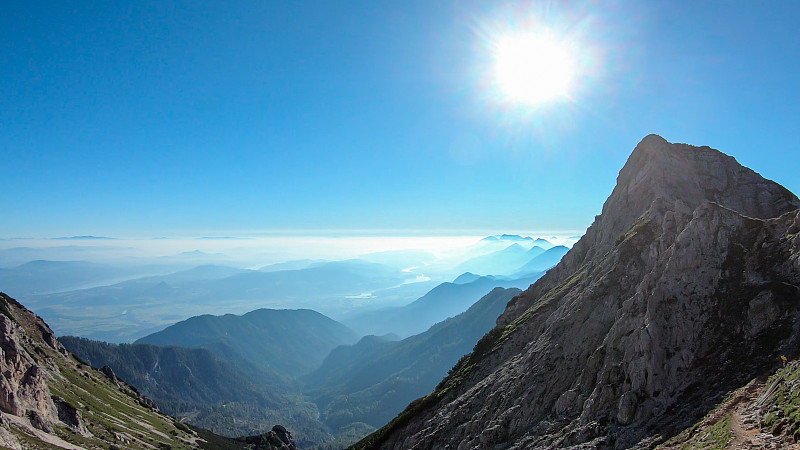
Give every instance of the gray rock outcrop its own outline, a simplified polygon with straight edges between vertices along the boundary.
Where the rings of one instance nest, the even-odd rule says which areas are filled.
[[[51,421],[57,417],[46,381],[47,375],[45,371],[39,364],[38,357],[27,348],[27,337],[19,325],[5,315],[0,315],[0,360],[2,364],[2,374],[0,378],[0,411],[18,416],[33,416],[33,424]]]
[[[54,334],[42,319],[28,311],[14,300],[0,293],[0,297],[0,362],[0,412],[27,418],[33,427],[48,433],[53,432],[52,424],[61,422],[80,435],[89,434],[77,409],[61,398],[51,394],[48,383],[58,372],[54,363],[40,347],[45,346],[57,351],[62,355],[66,354],[64,347],[55,339]],[[32,337],[10,312],[12,304],[26,312],[25,319],[30,327],[41,335]]]
[[[280,425],[276,425],[268,432],[260,435],[243,438],[241,439],[249,445],[252,450],[298,450],[291,433],[286,428]]]
[[[497,325],[430,395],[414,403],[391,424],[355,446],[359,448],[425,449],[430,448],[476,449],[495,448],[649,448],[699,419],[728,390],[780,364],[779,355],[797,355],[800,343],[800,200],[786,189],[739,165],[734,159],[710,148],[670,143],[652,134],[639,144],[620,173],[618,183],[593,225],[562,261],[531,288],[510,302]]]

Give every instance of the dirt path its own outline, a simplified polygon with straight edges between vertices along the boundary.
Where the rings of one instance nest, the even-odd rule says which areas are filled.
[[[800,449],[800,444],[787,444],[780,439],[768,433],[762,433],[760,427],[760,421],[757,410],[758,409],[757,400],[764,392],[766,387],[766,379],[757,379],[744,388],[733,400],[729,405],[731,413],[730,424],[730,430],[734,437],[725,448],[738,450],[753,449]]]
[[[769,448],[767,442],[760,434],[760,428],[747,428],[744,423],[744,418],[742,412],[743,407],[737,407],[734,411],[731,417],[730,426],[730,430],[734,435],[733,440],[728,444],[727,448],[734,449],[740,449]]]

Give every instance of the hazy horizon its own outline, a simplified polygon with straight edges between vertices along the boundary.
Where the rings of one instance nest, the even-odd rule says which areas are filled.
[[[559,232],[550,230],[545,232],[525,233],[406,235],[333,234],[329,235],[279,234],[264,233],[260,235],[212,237],[208,236],[188,237],[124,238],[81,235],[72,237],[42,238],[22,238],[0,239],[0,267],[12,267],[34,260],[142,263],[164,262],[169,258],[183,259],[183,263],[196,265],[215,264],[252,268],[300,259],[324,260],[338,260],[356,258],[375,253],[401,251],[428,251],[439,257],[443,257],[475,244],[487,236],[505,234],[536,238],[543,238],[554,244],[570,246],[576,242],[581,234],[568,230]]]

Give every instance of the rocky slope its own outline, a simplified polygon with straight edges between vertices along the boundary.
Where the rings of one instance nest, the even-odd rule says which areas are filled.
[[[497,324],[428,396],[416,401],[388,425],[363,440],[354,448],[611,448],[652,447],[699,420],[729,392],[780,363],[779,355],[797,355],[800,330],[800,200],[786,189],[739,165],[734,159],[710,148],[670,143],[652,134],[639,143],[618,177],[618,183],[593,225],[561,262],[524,293],[510,302]]]
[[[0,447],[14,449],[232,449],[296,449],[291,439],[280,439],[288,434],[274,430],[262,436],[239,440],[223,438],[202,430],[193,430],[160,413],[152,402],[115,376],[110,370],[103,371],[91,368],[73,357],[56,339],[51,329],[40,318],[6,295],[0,293],[0,408]]]

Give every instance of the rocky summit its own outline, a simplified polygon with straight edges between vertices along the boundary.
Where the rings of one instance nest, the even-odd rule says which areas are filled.
[[[691,426],[724,401],[725,396],[756,378],[774,372],[781,364],[782,356],[798,357],[800,332],[800,199],[784,188],[737,163],[735,159],[711,148],[670,143],[652,134],[639,143],[620,173],[615,188],[587,233],[559,263],[529,289],[511,301],[493,329],[450,372],[433,393],[414,402],[389,424],[353,447],[399,449],[652,448]]]

